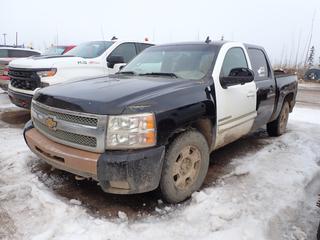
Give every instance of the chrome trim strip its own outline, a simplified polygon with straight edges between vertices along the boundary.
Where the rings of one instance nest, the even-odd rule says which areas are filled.
[[[255,113],[256,113],[256,111],[252,111],[252,112],[245,114],[235,118],[231,119],[227,121],[225,121],[217,126],[220,126],[218,127],[225,125],[229,123],[231,123],[238,120],[246,117]]]
[[[231,118],[232,118],[232,116],[228,116],[226,117],[225,117],[221,119],[218,120],[218,122],[222,122]]]
[[[76,116],[80,116],[94,118],[98,118],[99,121],[99,118],[103,118],[107,116],[105,115],[100,115],[85,113],[81,112],[77,112],[69,110],[61,109],[45,105],[36,101],[33,98],[32,100],[32,104],[34,104],[46,109],[57,112],[62,113],[68,114]]]
[[[250,118],[244,121],[230,127],[222,130],[218,131],[218,134],[221,134],[231,129],[239,126],[245,123],[255,119],[255,117],[251,117],[253,118]]]
[[[96,126],[92,126],[86,125],[70,122],[64,120],[58,119],[54,116],[49,114],[40,113],[31,106],[31,116],[32,120],[35,119],[46,126],[45,119],[49,117],[53,118],[57,122],[57,126],[55,128],[63,131],[82,135],[86,136],[95,137],[97,141],[97,145],[95,148],[74,143],[57,138],[45,132],[38,128],[37,129],[44,135],[48,138],[54,141],[62,144],[80,149],[101,153],[105,151],[105,145],[106,133],[108,117],[107,115],[100,115],[90,114],[60,109],[52,107],[39,103],[32,99],[32,104],[37,105],[42,108],[62,114],[66,114],[83,117],[96,118],[98,121]],[[42,115],[44,117],[39,117]]]

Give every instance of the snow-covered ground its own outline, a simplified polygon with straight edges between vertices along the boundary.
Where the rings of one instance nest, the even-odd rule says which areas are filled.
[[[7,94],[4,90],[0,88],[0,112],[3,111],[8,111],[14,109],[19,109],[19,108],[15,106],[15,105],[11,103],[9,98]]]
[[[286,239],[315,239],[315,233],[320,214],[315,205],[320,188],[320,109],[296,108],[290,119],[287,133],[279,138],[263,138],[266,144],[254,153],[232,159],[234,171],[221,177],[218,181],[193,195],[191,201],[175,206],[161,205],[155,214],[136,220],[128,220],[126,213],[119,212],[119,217],[114,219],[94,216],[77,200],[70,201],[60,196],[42,183],[36,175],[30,171],[32,167],[39,160],[28,149],[23,140],[21,129],[5,128],[0,129],[0,238],[9,239],[126,239],[132,240],[137,239],[178,239],[260,240],[269,239],[275,240]]]

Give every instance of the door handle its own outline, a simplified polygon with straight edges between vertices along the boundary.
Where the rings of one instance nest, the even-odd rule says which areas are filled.
[[[255,92],[248,92],[247,95],[248,98],[255,97]]]
[[[271,93],[275,92],[274,91],[274,86],[272,85],[271,84],[270,88],[269,88]]]

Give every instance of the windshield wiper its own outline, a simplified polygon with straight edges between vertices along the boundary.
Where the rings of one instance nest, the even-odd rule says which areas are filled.
[[[178,76],[174,73],[158,72],[152,72],[148,73],[138,74],[141,76],[166,76],[178,78]]]
[[[136,72],[132,71],[122,71],[115,73],[118,74],[125,74],[132,75],[136,75]]]

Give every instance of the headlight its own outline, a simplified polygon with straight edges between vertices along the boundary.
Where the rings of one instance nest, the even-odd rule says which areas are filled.
[[[106,142],[106,149],[128,149],[150,147],[156,145],[156,127],[155,118],[154,114],[150,113],[146,113],[144,114],[127,115],[111,116],[109,118],[107,131]]]
[[[37,74],[40,78],[47,77],[51,77],[55,75],[57,71],[57,69],[53,68],[53,69],[41,71],[38,71]]]
[[[9,68],[7,67],[5,67],[3,71],[3,75],[6,76],[8,76]]]

